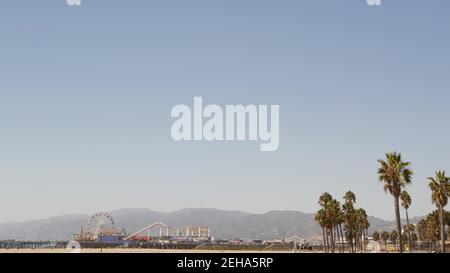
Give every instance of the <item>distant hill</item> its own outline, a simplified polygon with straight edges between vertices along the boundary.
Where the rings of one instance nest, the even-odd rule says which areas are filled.
[[[210,227],[214,238],[229,239],[243,238],[250,239],[268,239],[285,238],[297,235],[306,239],[321,238],[321,230],[314,220],[314,214],[303,213],[298,211],[273,211],[263,214],[255,214],[238,211],[229,211],[214,209],[185,209],[171,213],[158,212],[147,209],[123,209],[110,212],[118,228],[124,228],[129,234],[155,222],[159,221],[171,226],[199,225]],[[75,215],[54,217],[41,220],[0,224],[0,239],[35,240],[70,240],[73,234],[80,232],[80,228],[86,224],[89,215]],[[369,216],[372,230],[391,230],[394,226],[392,222]]]

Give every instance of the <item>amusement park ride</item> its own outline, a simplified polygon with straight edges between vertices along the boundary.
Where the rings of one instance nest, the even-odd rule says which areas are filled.
[[[159,222],[154,223],[132,234],[127,234],[124,229],[121,230],[117,229],[114,221],[111,215],[105,212],[99,212],[92,215],[89,219],[86,225],[86,229],[81,228],[80,234],[75,234],[74,237],[75,241],[86,244],[93,244],[97,243],[104,244],[115,244],[117,245],[131,243],[165,243],[169,244],[184,243],[192,243],[211,242],[211,233],[210,228],[189,225],[187,226],[174,228],[163,223]]]

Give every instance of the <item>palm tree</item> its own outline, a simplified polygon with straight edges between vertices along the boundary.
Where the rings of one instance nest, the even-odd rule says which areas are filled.
[[[417,224],[416,230],[417,230],[418,239],[422,242],[425,242],[427,238],[426,237],[427,222],[426,219],[421,219]]]
[[[321,199],[326,200],[330,200],[327,198],[331,197],[331,200],[324,203],[325,204],[326,203],[325,211],[326,213],[326,227],[329,232],[330,235],[331,249],[334,254],[336,247],[336,239],[339,243],[340,237],[339,230],[338,226],[340,222],[341,212],[341,207],[340,203],[336,200],[332,198],[331,195],[326,195]],[[338,246],[338,250],[340,250],[339,244]]]
[[[418,240],[418,235],[416,233],[412,233],[411,236],[411,241],[416,243]]]
[[[398,232],[394,230],[394,231],[391,232],[390,237],[391,241],[393,242],[395,247],[396,247],[397,242],[397,238],[398,239],[402,240],[401,239]]]
[[[409,221],[408,210],[411,205],[412,201],[410,196],[407,191],[403,191],[400,197],[402,202],[402,206],[405,210],[407,223],[406,228],[407,226],[406,230],[408,235],[408,246],[410,252],[412,247],[411,242],[411,234]]]
[[[319,204],[322,208],[326,208],[331,203],[333,199],[331,195],[327,192],[326,192],[322,194],[319,199]]]
[[[318,203],[320,207],[315,216],[315,221],[322,227],[325,250],[327,253],[330,249],[334,254],[336,247],[336,242],[338,242],[338,251],[345,251],[344,240],[344,235],[342,231],[342,226],[344,223],[345,229],[345,237],[347,238],[347,242],[350,242],[353,250],[354,239],[358,239],[357,236],[366,238],[369,224],[366,211],[362,209],[355,210],[353,203],[357,201],[355,194],[349,191],[344,195],[345,204],[341,206],[340,202],[335,199],[328,193],[323,193],[320,197]],[[363,249],[363,240],[360,238],[361,248],[361,252]]]
[[[316,214],[315,217],[315,221],[319,224],[322,229],[323,235],[324,248],[326,249],[327,248],[327,244],[325,230],[325,223],[326,213],[324,209],[320,209]]]
[[[332,215],[330,209],[331,204],[333,200],[332,195],[326,192],[320,196],[318,204],[320,205],[321,209],[319,212],[321,213],[320,218],[321,223],[324,227],[325,239],[325,247],[326,251],[328,251],[331,244],[332,253],[333,251],[334,253],[334,246],[332,230],[332,220],[333,222]]]
[[[362,222],[363,236],[365,246],[366,246],[368,237],[368,231],[370,227],[370,224],[368,220],[368,217],[365,210],[364,211],[364,217]]]
[[[417,235],[419,240],[423,243],[427,243],[429,246],[430,252],[433,248],[434,243],[438,240],[439,236],[439,218],[438,214],[440,214],[436,211],[427,215],[426,218],[422,219],[418,222],[416,230],[417,230]]]
[[[372,236],[373,240],[373,241],[378,242],[380,241],[380,233],[376,231],[375,231]]]
[[[341,247],[343,252],[345,253],[345,241],[343,232],[342,225],[345,224],[345,216],[344,207],[339,204],[339,209],[337,219],[337,229],[340,239],[339,244]]]
[[[365,233],[370,226],[369,221],[368,223],[368,218],[367,214],[365,210],[361,208],[360,208],[356,210],[356,219],[357,233],[360,244],[360,251],[362,252],[364,248],[363,244],[366,238]]]
[[[356,202],[356,198],[355,194],[351,191],[347,191],[343,197],[344,199],[343,211],[344,213],[345,227],[344,227],[346,234],[347,242],[350,242],[350,247],[352,253],[354,250],[355,228],[356,230],[355,222],[356,218],[354,204]]]
[[[441,246],[441,253],[445,253],[444,217],[444,208],[448,202],[448,198],[450,194],[450,178],[445,176],[445,171],[436,171],[436,177],[428,177],[429,182],[429,186],[432,192],[432,203],[438,207],[439,213],[440,232]]]
[[[344,198],[346,204],[354,204],[356,202],[356,198],[355,194],[351,191],[349,191],[345,193]]]
[[[411,183],[413,172],[409,167],[411,162],[403,162],[402,158],[400,153],[392,152],[394,153],[386,153],[386,160],[377,160],[380,164],[380,168],[378,170],[379,180],[384,183],[384,191],[392,195],[394,199],[394,208],[396,220],[396,225],[398,234],[401,234],[401,225],[400,218],[399,199],[402,188],[404,188],[407,184]],[[403,253],[402,241],[400,237],[400,253]]]
[[[335,240],[337,236],[338,247],[338,251],[340,251],[341,239],[341,237],[339,231],[339,225],[341,224],[342,214],[341,205],[337,200],[333,199],[330,205],[330,210],[332,225],[332,229],[333,237]]]
[[[439,211],[435,211],[427,215],[427,216],[425,220],[425,238],[427,242],[428,242],[430,247],[430,251],[434,250],[436,246],[436,242],[439,241],[440,237],[440,215]]]
[[[381,234],[381,237],[385,245],[385,252],[387,248],[387,241],[388,241],[390,236],[389,232],[385,231],[384,230]]]

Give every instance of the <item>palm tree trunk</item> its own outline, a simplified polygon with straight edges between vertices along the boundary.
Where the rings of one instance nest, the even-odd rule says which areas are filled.
[[[332,226],[330,229],[331,238],[330,236],[331,241],[332,253],[336,252],[335,251],[335,238],[334,229]]]
[[[330,233],[331,239],[330,237],[331,241],[331,248],[333,254],[335,251],[334,235],[334,232],[332,226],[330,229]]]
[[[396,220],[397,231],[398,233],[400,246],[399,244],[399,252],[402,253],[403,253],[403,247],[401,232],[400,212],[399,207],[399,198],[398,196],[394,196],[394,205]]]
[[[355,252],[355,248],[353,242],[353,232],[350,233],[352,234],[350,240],[350,244],[352,247],[352,253]]]
[[[339,242],[340,248],[340,252],[344,252],[343,239],[342,234],[340,232],[339,225],[336,226],[336,227],[338,235],[339,235]]]
[[[412,250],[411,238],[410,227],[409,220],[408,211],[409,210],[405,209],[406,217],[407,224],[408,238],[408,244],[409,252],[413,251]]]
[[[323,235],[324,249],[325,253],[326,251],[326,238],[325,231],[324,227],[322,227]]]
[[[333,226],[333,232],[334,232],[337,244],[337,251],[340,252],[339,241],[339,233],[338,235],[337,230],[336,226],[337,225]]]
[[[362,228],[361,230],[360,234],[361,232],[361,236],[360,238],[361,242],[360,247],[361,247],[360,252],[363,253],[364,236],[364,232]]]
[[[351,234],[351,230],[350,233],[349,233],[347,238],[349,246],[349,252],[352,253],[353,253],[353,244]]]
[[[339,245],[336,243],[338,243],[339,238],[338,235],[336,227],[333,227],[334,233],[335,243],[335,247],[339,253]],[[337,244],[337,247],[336,245]]]
[[[331,229],[329,229],[328,234],[328,250],[331,254],[332,250],[332,238]]]
[[[445,253],[445,246],[444,223],[443,207],[441,205],[439,209],[440,219],[440,228],[441,246],[441,253]]]
[[[343,225],[339,224],[339,231],[341,235],[342,242],[343,244],[342,243],[343,249],[344,254],[345,252],[345,248],[346,244],[344,243],[345,239],[344,235],[342,231],[342,226]]]
[[[355,248],[355,252],[359,252],[360,244],[360,237],[358,233],[360,232],[357,232],[355,238],[355,246],[356,244]]]

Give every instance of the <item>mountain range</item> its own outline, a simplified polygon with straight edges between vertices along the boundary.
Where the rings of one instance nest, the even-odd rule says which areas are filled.
[[[259,239],[263,240],[285,238],[296,236],[315,241],[321,239],[322,230],[314,219],[314,214],[297,211],[272,211],[262,214],[246,213],[248,212],[200,208],[193,208],[170,212],[159,212],[146,209],[122,209],[109,212],[113,218],[118,229],[125,229],[128,233],[132,233],[155,222],[162,222],[170,226],[177,227],[189,225],[209,226],[215,239]],[[75,233],[80,233],[81,227],[86,225],[89,215],[77,214],[23,222],[11,222],[0,224],[0,240],[14,239],[19,240],[70,240]],[[387,221],[374,217],[368,217],[371,225],[371,230],[391,230],[395,227],[392,221]]]

